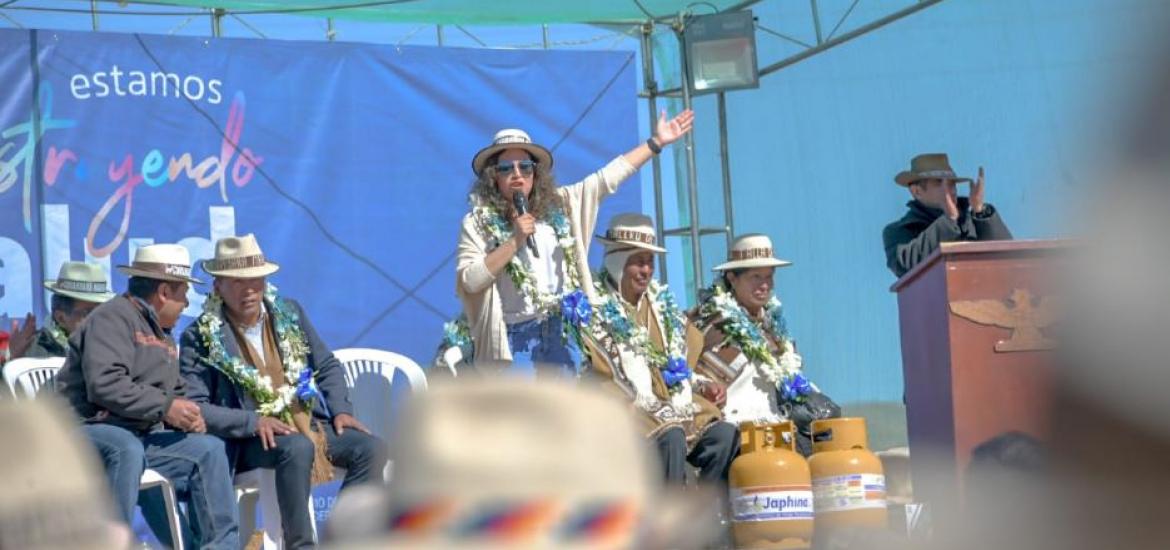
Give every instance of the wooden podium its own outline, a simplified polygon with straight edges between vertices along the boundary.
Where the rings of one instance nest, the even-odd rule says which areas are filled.
[[[1015,430],[1046,440],[1048,425],[1050,351],[1053,343],[1043,332],[1055,320],[1053,270],[1058,268],[1070,246],[1067,241],[991,241],[944,243],[939,250],[896,282],[891,289],[898,295],[911,467],[915,500],[946,508],[961,501],[966,468],[973,448],[1002,433]]]

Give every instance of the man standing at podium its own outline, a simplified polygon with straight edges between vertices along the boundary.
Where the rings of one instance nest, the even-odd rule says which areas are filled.
[[[898,173],[894,179],[898,185],[908,188],[913,198],[907,205],[909,210],[902,218],[886,226],[882,232],[888,268],[899,278],[934,252],[942,242],[1008,240],[1013,236],[994,207],[984,201],[985,193],[983,167],[979,168],[978,177],[974,182],[969,178],[957,177],[950,165],[946,154],[922,154],[912,158],[910,170]],[[971,182],[970,197],[957,197],[957,183]]]

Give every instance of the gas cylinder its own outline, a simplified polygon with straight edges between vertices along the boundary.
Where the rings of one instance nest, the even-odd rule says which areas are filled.
[[[808,461],[811,473],[816,513],[816,530],[818,535],[838,527],[862,527],[885,528],[887,524],[886,491],[881,460],[868,449],[865,418],[835,418],[812,421],[812,438],[813,452]]]
[[[810,484],[810,471],[804,458],[795,451],[795,438],[791,421],[773,425],[740,424],[741,454],[731,465],[729,475],[733,536],[737,547],[767,549],[806,549],[810,547],[813,530],[813,495]]]

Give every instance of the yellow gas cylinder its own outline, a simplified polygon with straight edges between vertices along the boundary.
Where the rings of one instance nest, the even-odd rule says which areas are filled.
[[[887,524],[886,492],[881,460],[868,450],[866,426],[864,418],[837,418],[812,421],[813,453],[808,460],[815,500],[817,534],[839,527],[864,527],[885,528]]]
[[[740,426],[741,442],[741,455],[732,463],[729,474],[732,532],[737,547],[767,549],[806,549],[810,547],[813,530],[813,495],[811,490],[809,468],[804,458],[794,451],[795,440],[791,421],[765,427],[746,422]]]

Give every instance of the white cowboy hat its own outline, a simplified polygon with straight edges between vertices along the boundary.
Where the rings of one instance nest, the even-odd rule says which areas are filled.
[[[191,263],[189,251],[183,246],[176,244],[153,244],[137,248],[132,265],[119,265],[116,269],[129,276],[135,276],[167,281],[196,283],[201,285],[202,281],[191,277]]]
[[[773,256],[773,246],[770,238],[762,234],[746,234],[737,238],[728,254],[728,261],[715,267],[713,271],[726,271],[744,268],[769,267],[785,267],[791,265],[790,261],[778,259]]]
[[[648,538],[685,535],[701,546],[714,524],[714,501],[693,499],[712,496],[696,490],[666,495],[650,444],[636,432],[634,416],[627,405],[592,388],[554,382],[533,382],[503,377],[483,377],[441,384],[411,398],[400,415],[394,443],[394,478],[378,497],[367,493],[351,504],[343,494],[337,509],[350,510],[358,503],[367,514],[381,514],[382,543],[411,548],[638,548]],[[336,542],[354,543],[358,535],[338,532]],[[712,520],[704,523],[700,506],[706,506]]]
[[[216,242],[215,254],[213,258],[201,262],[203,270],[214,277],[228,277],[245,279],[264,277],[279,270],[279,265],[266,260],[254,235],[250,233],[240,237],[227,237],[220,239]]]
[[[644,214],[636,213],[625,213],[612,217],[605,235],[597,235],[596,239],[604,244],[608,248],[638,248],[660,253],[665,253],[667,249],[657,246],[655,229],[652,219]]]
[[[551,168],[553,161],[551,153],[545,148],[532,142],[528,134],[521,129],[503,129],[496,133],[490,145],[480,150],[473,158],[472,164],[473,172],[478,175],[483,169],[484,165],[491,156],[507,149],[516,148],[523,149],[532,156],[537,163]]]
[[[44,287],[54,293],[85,302],[103,303],[117,295],[110,291],[106,275],[100,265],[70,261],[62,264],[56,279],[43,282]]]
[[[894,178],[897,184],[905,187],[916,181],[935,178],[954,181],[958,183],[973,181],[969,178],[958,177],[951,166],[947,155],[942,153],[919,154],[911,159],[910,170],[898,173]]]

